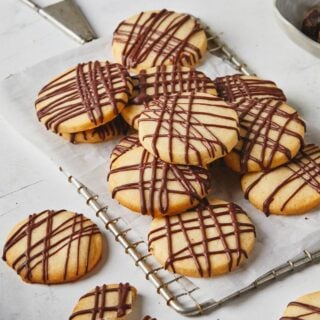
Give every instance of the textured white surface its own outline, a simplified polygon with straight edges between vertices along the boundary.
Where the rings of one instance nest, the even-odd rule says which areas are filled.
[[[285,91],[293,105],[303,112],[304,108],[309,111],[305,118],[314,116],[309,112],[314,108],[315,114],[319,114],[320,61],[306,53],[289,41],[278,28],[272,14],[271,1],[190,1],[163,1],[157,6],[154,2],[138,1],[78,1],[99,35],[108,37],[121,19],[140,10],[164,7],[192,13],[202,19],[218,32],[223,31],[222,37],[243,57],[258,74],[276,81]],[[148,313],[160,319],[183,319],[165,306],[160,297],[156,296],[153,289],[126,258],[120,247],[114,244],[106,232],[108,243],[108,255],[96,272],[85,279],[74,284],[48,287],[44,286],[23,284],[17,276],[1,262],[0,267],[0,319],[66,319],[79,295],[103,281],[108,282],[129,281],[139,289],[140,295],[137,309],[142,309],[134,318],[138,320],[140,316]],[[2,246],[6,234],[15,223],[27,214],[47,208],[67,208],[91,214],[80,199],[46,158],[19,136],[1,118],[0,127],[2,140],[0,156],[1,166],[0,205],[0,221],[1,225],[0,246]],[[71,48],[78,47],[75,43],[18,2],[0,2],[0,40],[2,44],[0,54],[0,77],[4,78],[10,74],[18,72],[33,64]],[[244,319],[277,319],[288,301],[306,292],[320,289],[319,266],[314,266],[309,269],[275,284],[265,289],[240,299],[226,307],[204,318],[227,320]],[[319,128],[315,125],[310,131],[319,136]]]

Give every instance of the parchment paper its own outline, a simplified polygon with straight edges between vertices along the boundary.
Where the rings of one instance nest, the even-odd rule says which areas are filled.
[[[146,239],[150,218],[134,214],[121,206],[106,193],[106,177],[109,164],[110,153],[118,140],[97,144],[73,145],[45,129],[37,120],[34,108],[34,103],[39,89],[55,76],[77,63],[95,59],[107,59],[112,61],[110,42],[100,39],[82,47],[45,61],[19,74],[10,76],[0,84],[0,92],[6,103],[0,107],[1,114],[15,130],[37,147],[57,165],[61,165],[100,196],[109,207],[109,211],[113,214],[120,215],[135,229],[142,238]],[[214,166],[213,195],[228,201],[234,201],[246,210],[256,226],[257,230],[257,243],[253,254],[245,266],[230,274],[214,279],[191,279],[194,283],[200,287],[205,296],[216,299],[243,287],[262,274],[272,268],[307,249],[320,244],[320,214],[319,209],[302,216],[290,217],[271,216],[267,218],[243,198],[243,194],[240,187],[239,176],[226,168],[219,161]],[[204,62],[199,68],[212,78],[221,75],[236,73],[231,66],[220,58],[208,54]],[[318,116],[314,116],[315,111],[304,108],[302,114],[306,121],[308,128],[307,141],[319,143]]]

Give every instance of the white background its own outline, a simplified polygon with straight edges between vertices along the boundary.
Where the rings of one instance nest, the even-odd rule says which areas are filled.
[[[99,36],[110,37],[117,24],[124,18],[142,10],[166,7],[178,11],[188,12],[198,16],[213,28],[251,67],[257,74],[276,81],[283,88],[293,105],[298,106],[303,112],[303,107],[319,110],[320,86],[320,61],[293,44],[280,30],[273,15],[271,1],[240,0],[236,1],[200,1],[129,1],[83,0],[78,2]],[[145,281],[142,275],[125,256],[120,247],[112,241],[110,236],[106,233],[107,253],[94,274],[74,284],[54,286],[25,285],[4,263],[0,261],[0,319],[67,319],[78,297],[102,281],[107,283],[130,281],[139,291],[136,319],[139,320],[144,314],[151,314],[159,319],[183,319],[165,306],[162,299],[156,295],[152,286]],[[27,214],[49,208],[66,208],[91,214],[78,197],[47,159],[18,135],[0,118],[1,147],[0,152],[0,224],[2,216],[12,215],[12,225],[1,225],[0,240],[0,247],[3,246],[5,236],[16,221],[20,220]],[[18,1],[0,1],[0,79],[18,72],[34,64],[78,45]],[[307,270],[240,299],[208,316],[202,318],[227,320],[278,319],[289,301],[302,294],[320,289],[319,266],[313,266]]]

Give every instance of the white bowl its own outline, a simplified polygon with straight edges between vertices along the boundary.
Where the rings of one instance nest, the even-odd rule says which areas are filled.
[[[313,40],[301,32],[301,28],[304,15],[309,9],[315,6],[320,5],[320,0],[274,0],[274,9],[276,17],[280,25],[285,32],[291,40],[301,47],[307,51],[320,58],[320,43]]]

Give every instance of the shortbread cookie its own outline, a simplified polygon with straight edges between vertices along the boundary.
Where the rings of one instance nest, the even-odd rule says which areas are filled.
[[[232,107],[219,98],[209,94],[192,92],[188,93],[175,94],[170,96],[162,96],[148,103],[148,107],[142,112],[139,121],[139,138],[142,145],[151,153],[166,162],[181,164],[199,165],[204,166],[216,159],[225,156],[237,144],[239,132],[237,113]]]
[[[137,71],[160,65],[177,65],[192,66],[196,65],[205,53],[207,46],[207,41],[205,33],[200,25],[194,18],[189,15],[174,12],[164,9],[160,11],[154,11],[142,12],[121,22],[114,33],[112,50],[115,60],[133,71]]]
[[[70,133],[62,133],[61,136],[72,143],[76,144],[81,143],[97,143],[107,141],[117,136],[127,134],[129,129],[129,125],[125,122],[121,116],[119,116],[107,123],[93,129],[88,130],[80,132]]]
[[[287,162],[297,154],[302,144],[305,131],[305,124],[296,111],[282,101],[272,100],[267,99],[263,101],[259,101],[254,99],[246,99],[234,106],[239,116],[240,132],[240,140],[236,146],[224,159],[227,165],[235,171],[243,173],[270,170],[270,169],[281,165]]]
[[[112,163],[108,179],[109,189],[112,194],[112,197],[119,201],[122,205],[134,211],[154,216],[160,216],[170,214],[174,214],[182,212],[197,205],[200,200],[207,195],[210,186],[209,171],[203,168],[183,165],[175,165],[163,162],[148,152],[142,147],[136,147],[120,156],[117,160]]]
[[[54,79],[41,89],[36,102],[36,109],[38,118],[46,127],[54,132],[65,133],[69,133],[89,130],[112,120],[119,114],[127,102],[132,91],[132,82],[126,69],[121,64],[95,61],[86,63],[79,64],[75,67],[70,69],[60,76]]]
[[[98,228],[92,221],[80,214],[62,210],[57,211],[47,210],[40,213],[33,214],[15,226],[9,235],[5,244],[3,254],[3,258],[20,276],[25,282],[51,284],[68,282],[76,280],[92,270],[101,258],[102,252],[102,236]]]
[[[283,315],[279,320],[320,320],[320,291],[308,294],[297,299],[296,301],[289,303]]]
[[[138,129],[138,119],[141,113],[144,109],[144,104],[149,101],[162,95],[167,95],[175,93],[190,92],[203,92],[215,95],[217,94],[213,81],[203,73],[194,69],[177,65],[163,65],[145,70],[141,70],[137,76],[133,77],[134,88],[131,100],[129,101],[129,105],[122,110],[121,114],[128,123],[130,125],[136,129]]]
[[[243,98],[268,99],[278,100],[282,101],[286,101],[286,98],[282,90],[276,86],[276,84],[272,81],[260,79],[254,76],[248,76],[238,74],[230,76],[219,77],[215,79],[215,83],[219,96],[225,100],[229,102],[236,102],[242,100]]]
[[[128,151],[137,147],[141,146],[141,144],[139,140],[138,134],[135,133],[127,136],[121,139],[117,145],[113,149],[111,154],[110,165],[112,165],[114,161],[115,161],[122,155]]]
[[[127,315],[131,313],[133,304],[137,294],[136,289],[127,283],[114,284],[98,286],[94,289],[80,298],[72,313],[68,320],[94,320],[103,319],[108,320],[125,319]]]
[[[218,199],[211,198],[208,200],[203,200],[197,208],[178,215],[157,218],[152,221],[148,237],[149,249],[161,265],[173,272],[192,277],[212,277],[229,272],[239,266],[247,259],[255,244],[255,228],[247,215],[240,207],[233,203],[229,203]]]
[[[286,215],[302,214],[314,208],[320,204],[320,148],[312,144],[308,144],[300,151],[296,157],[286,164],[267,172],[251,173],[244,175],[241,182],[243,191],[245,192],[245,197],[256,207],[267,215],[271,214]]]

